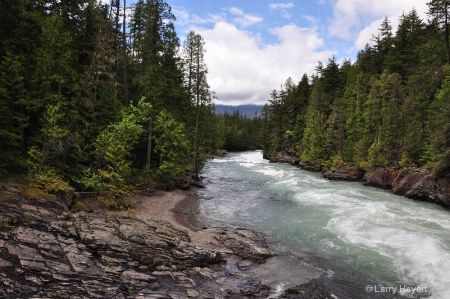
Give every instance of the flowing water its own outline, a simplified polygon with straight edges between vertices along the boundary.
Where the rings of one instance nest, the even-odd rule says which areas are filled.
[[[369,287],[367,294],[389,292],[399,297],[412,298],[450,298],[450,211],[433,204],[415,201],[378,189],[364,186],[356,182],[328,181],[319,174],[303,171],[290,165],[269,163],[263,159],[260,151],[234,153],[225,158],[215,159],[207,163],[203,174],[208,186],[201,191],[200,213],[202,221],[209,223],[224,223],[256,229],[282,240],[283,248],[290,251],[305,251],[321,256],[325,256],[357,270],[379,283]]]

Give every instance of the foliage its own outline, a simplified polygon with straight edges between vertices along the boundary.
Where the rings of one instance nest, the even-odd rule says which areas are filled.
[[[54,169],[50,168],[37,174],[33,177],[33,181],[31,182],[31,186],[44,191],[50,194],[66,193],[72,189],[68,183],[61,178]]]
[[[190,62],[180,55],[180,42],[173,23],[175,18],[166,0],[139,1],[126,9],[129,15],[123,15],[120,1],[107,5],[91,0],[63,1],[7,0],[0,3],[0,51],[0,176],[8,176],[15,172],[28,172],[35,193],[58,192],[71,184],[82,190],[102,191],[101,196],[107,205],[119,208],[123,203],[120,199],[133,189],[129,185],[134,183],[144,186],[155,186],[155,181],[165,188],[180,184],[186,170],[200,170],[208,154],[220,146],[224,137],[219,134],[219,122],[215,119],[211,102],[214,97],[206,79],[207,68],[203,60],[203,38],[197,34],[192,35],[192,49],[196,54]],[[195,152],[194,167],[186,162],[187,155]],[[195,74],[188,79],[185,69],[195,66]],[[188,80],[194,83],[189,86]]]
[[[132,150],[144,133],[144,129],[141,123],[147,121],[151,110],[151,105],[142,98],[136,106],[131,105],[124,113],[122,120],[109,126],[103,131],[99,135],[96,142],[96,151],[98,167],[98,171],[102,182],[98,184],[102,186],[109,192],[101,198],[107,207],[118,207],[116,200],[124,197],[131,189],[127,186],[126,179],[131,172],[131,162],[129,159]]]
[[[441,87],[438,91],[433,102],[430,105],[429,111],[430,115],[428,123],[429,139],[427,147],[428,163],[436,172],[446,172],[450,170],[450,89],[450,66],[444,66],[444,72],[445,78]]]
[[[185,129],[183,124],[177,122],[171,114],[164,110],[161,110],[155,120],[155,150],[159,155],[160,159],[159,166],[155,173],[158,179],[160,186],[164,188],[172,188],[179,184],[184,178],[185,172],[190,160],[189,150],[191,149],[190,144],[185,135]]]
[[[325,64],[320,62],[312,76],[303,75],[298,83],[289,78],[268,96],[269,100],[259,115],[251,119],[238,113],[215,115],[212,102],[216,98],[208,83],[204,39],[198,34],[190,31],[182,50],[174,25],[175,16],[165,0],[138,1],[128,12],[132,15],[121,24],[120,0],[109,6],[93,0],[61,1],[0,0],[0,92],[0,177],[28,171],[33,194],[68,192],[71,184],[83,189],[101,191],[105,204],[114,207],[127,205],[121,198],[134,189],[129,185],[172,187],[181,183],[187,171],[197,177],[209,154],[222,146],[231,150],[263,149],[265,156],[281,152],[322,163],[334,164],[343,162],[365,167],[376,166],[426,166],[444,174],[450,169],[449,69],[450,49],[448,16],[449,8],[448,1],[432,0],[428,2],[430,21],[425,24],[414,10],[400,16],[398,28],[393,28],[386,17],[372,43],[360,51],[354,64],[347,60],[338,63],[333,56]]]
[[[95,192],[101,191],[104,187],[103,188],[102,176],[99,174],[94,173],[90,168],[83,171],[82,176],[80,179],[74,181],[77,183],[81,185],[82,186],[82,190],[91,190]]]
[[[81,201],[77,200],[73,206],[71,210],[74,212],[88,212],[89,210],[89,209],[85,203]]]
[[[431,21],[426,25],[414,10],[401,16],[397,30],[394,31],[388,18],[381,23],[378,35],[373,36],[373,46],[368,45],[358,53],[357,62],[344,61],[340,66],[333,56],[326,65],[319,62],[314,75],[309,78],[303,77],[297,85],[289,77],[280,90],[274,90],[270,95],[269,105],[262,112],[261,141],[265,155],[274,156],[280,152],[295,153],[301,160],[322,163],[325,168],[344,162],[365,168],[399,166],[405,168],[420,166],[431,167],[436,173],[447,173],[450,169],[450,116],[448,79],[449,69],[445,65],[446,50],[450,54],[448,17],[449,7],[447,1],[433,0],[428,3]]]

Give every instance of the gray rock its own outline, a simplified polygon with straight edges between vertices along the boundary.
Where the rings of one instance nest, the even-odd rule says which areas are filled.
[[[232,273],[225,266],[226,258],[222,253],[193,244],[185,231],[177,229],[167,222],[158,221],[143,221],[129,217],[99,213],[70,213],[58,199],[50,200],[16,198],[12,200],[0,200],[0,298],[203,298],[226,297],[236,291],[240,296],[265,297],[269,295],[268,287],[253,279],[250,274]],[[261,234],[249,230],[233,228],[218,227],[208,229],[214,232],[219,243],[228,248],[237,256],[260,263],[274,254],[268,247],[265,237]],[[245,269],[248,262],[241,261],[241,268]],[[223,285],[219,286],[216,281],[222,281]]]

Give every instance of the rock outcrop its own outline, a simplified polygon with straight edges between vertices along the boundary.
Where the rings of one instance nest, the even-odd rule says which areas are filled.
[[[25,197],[21,195],[3,192],[0,197],[0,298],[219,298],[241,298],[240,296],[266,297],[270,296],[270,288],[245,272],[245,267],[232,273],[227,269],[225,256],[233,255],[240,264],[259,262],[275,254],[268,248],[265,236],[249,230],[226,227],[218,227],[208,228],[218,243],[227,250],[221,251],[201,247],[191,242],[187,232],[173,227],[170,223],[162,221],[142,221],[131,216],[103,213],[69,212],[63,203],[55,197],[43,199]]]
[[[227,156],[228,155],[228,151],[223,149],[218,149],[216,152],[216,156],[223,157]]]
[[[339,165],[336,169],[330,169],[323,172],[323,176],[328,179],[333,180],[359,181],[363,178],[365,171],[359,167],[342,164],[343,165]]]
[[[299,158],[297,157],[292,153],[287,153],[283,154],[279,153],[277,156],[269,158],[269,162],[272,163],[285,163],[293,165],[298,165],[299,163]]]
[[[450,176],[439,176],[435,175],[429,170],[421,168],[412,168],[406,171],[402,171],[397,168],[376,168],[369,171],[364,175],[364,185],[379,187],[391,190],[395,194],[405,196],[409,198],[431,202],[450,208]]]
[[[320,163],[300,161],[293,156],[287,154],[283,156],[280,152],[275,158],[263,157],[270,160],[270,162],[285,163],[297,165],[303,170],[317,172],[321,172],[325,178],[332,180],[361,181],[366,185],[390,190],[395,194],[405,196],[412,199],[425,201],[435,203],[450,209],[450,174],[438,175],[433,174],[430,170],[422,168],[412,168],[408,170],[402,170],[399,168],[376,168],[366,171],[358,167],[345,164],[338,165],[332,169],[324,169]]]
[[[300,168],[303,170],[315,172],[319,172],[322,171],[322,166],[320,163],[312,162],[306,162],[300,161],[299,164]]]

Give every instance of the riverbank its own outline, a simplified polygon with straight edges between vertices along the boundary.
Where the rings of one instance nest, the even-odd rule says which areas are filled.
[[[290,254],[275,252],[269,245],[267,236],[249,229],[219,226],[200,227],[199,222],[193,221],[198,210],[198,198],[194,190],[186,191],[158,192],[154,194],[136,194],[130,199],[134,204],[134,210],[113,212],[104,210],[91,199],[86,201],[89,212],[71,212],[56,196],[36,197],[25,196],[19,185],[7,185],[0,195],[0,298],[243,298],[325,298],[334,295],[340,298],[343,291],[327,281],[327,272],[316,267],[325,260],[304,253]],[[286,266],[293,267],[303,274],[291,277],[292,285],[283,288],[279,276]],[[304,266],[307,262],[313,266]],[[358,287],[359,293],[364,291]]]
[[[129,199],[135,202],[135,210],[115,212],[104,210],[89,199],[86,204],[91,211],[72,213],[57,197],[33,198],[24,196],[20,188],[7,187],[1,195],[0,206],[0,298],[188,298],[226,297],[243,292],[256,296],[266,297],[270,295],[270,288],[256,281],[247,273],[230,273],[224,254],[237,260],[248,260],[249,265],[258,263],[274,255],[267,246],[265,237],[255,232],[228,228],[208,228],[211,238],[215,235],[221,251],[209,246],[202,246],[210,241],[198,238],[194,242],[188,233],[176,219],[181,218],[170,210],[194,194],[180,191],[158,193],[152,196],[138,194]]]
[[[433,174],[431,170],[423,168],[400,169],[399,167],[383,168],[373,168],[366,171],[358,167],[345,164],[342,164],[326,169],[319,163],[311,162],[303,162],[293,156],[286,155],[284,156],[280,155],[276,158],[264,157],[272,163],[284,163],[293,165],[299,167],[303,170],[315,172],[321,172],[324,178],[331,180],[356,181],[362,182],[365,185],[380,188],[391,191],[392,193],[416,200],[434,203],[450,209],[450,173],[438,175]]]
[[[391,294],[366,293],[365,286],[378,284],[366,277],[356,269],[350,266],[339,264],[325,257],[315,255],[305,252],[288,252],[275,250],[273,245],[279,241],[271,237],[249,229],[226,226],[206,226],[198,219],[200,198],[197,193],[197,188],[185,191],[177,190],[169,192],[159,192],[150,197],[140,195],[134,196],[133,200],[136,204],[137,218],[143,220],[166,220],[179,229],[187,231],[191,241],[195,245],[218,253],[224,261],[213,269],[216,287],[225,285],[232,289],[219,288],[222,292],[220,298],[302,298],[306,299],[315,298],[391,298]],[[346,282],[352,276],[353,285]]]

